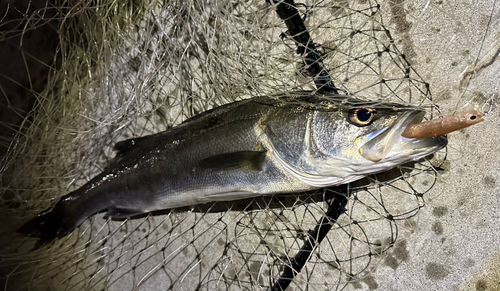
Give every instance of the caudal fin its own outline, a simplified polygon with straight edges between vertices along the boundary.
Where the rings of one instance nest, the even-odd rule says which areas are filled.
[[[38,237],[39,240],[35,246],[35,250],[46,243],[63,236],[77,228],[75,224],[68,222],[69,218],[64,208],[63,202],[59,201],[52,209],[50,208],[39,214],[37,216],[26,223],[17,231],[30,237]]]

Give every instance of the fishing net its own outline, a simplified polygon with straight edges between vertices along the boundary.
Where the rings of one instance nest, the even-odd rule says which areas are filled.
[[[114,156],[113,146],[117,141],[164,131],[201,112],[226,103],[256,96],[317,89],[292,36],[276,13],[276,5],[262,1],[96,1],[32,2],[23,9],[2,3],[6,17],[0,19],[0,44],[21,53],[24,67],[39,66],[38,74],[30,73],[28,84],[20,82],[3,71],[1,77],[28,91],[33,100],[27,108],[12,106],[14,120],[1,123],[10,132],[2,140],[1,235],[0,282],[6,290],[270,290],[297,259],[305,244],[312,242],[314,246],[291,283],[289,290],[345,290],[378,288],[377,271],[382,265],[395,268],[408,258],[407,238],[418,229],[418,214],[431,195],[443,190],[435,186],[446,163],[446,151],[342,187],[322,189],[311,193],[287,194],[229,202],[219,202],[125,220],[105,220],[102,213],[91,217],[71,234],[33,251],[34,240],[14,233],[22,224],[57,201],[61,196],[80,187],[103,169]],[[484,102],[489,96],[464,90],[459,99],[447,100],[443,88],[435,98],[428,83],[432,73],[418,74],[422,61],[409,40],[414,26],[423,21],[424,5],[400,2],[352,1],[303,1],[296,5],[327,71],[340,93],[361,99],[395,102],[426,108],[429,118],[439,111],[438,105],[459,106]],[[40,33],[50,51],[42,56],[25,48]],[[315,244],[314,230],[326,224],[331,225],[322,242]],[[340,201],[338,220],[328,220],[328,214]]]

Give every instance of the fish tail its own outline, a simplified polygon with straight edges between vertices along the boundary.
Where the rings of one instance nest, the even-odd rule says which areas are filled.
[[[56,205],[40,213],[34,218],[24,224],[18,231],[18,232],[30,237],[38,237],[39,240],[35,246],[35,250],[46,243],[63,236],[72,231],[78,226],[76,222],[72,222],[70,217],[65,209],[64,203],[61,199]]]

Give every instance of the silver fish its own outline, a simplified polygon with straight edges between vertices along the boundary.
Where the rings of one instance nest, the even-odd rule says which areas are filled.
[[[158,210],[175,208],[217,201],[227,201],[265,195],[304,191],[351,182],[413,160],[418,160],[443,148],[447,143],[446,137],[405,138],[400,135],[407,127],[420,122],[425,112],[420,108],[391,103],[372,102],[336,95],[315,95],[309,92],[296,92],[285,95],[269,97],[258,97],[228,104],[208,111],[192,118],[176,127],[161,133],[119,142],[115,145],[116,156],[105,170],[79,189],[64,196],[56,204],[25,224],[19,231],[29,236],[38,237],[41,244],[71,232],[90,216],[98,212],[107,211],[106,217],[125,217]]]

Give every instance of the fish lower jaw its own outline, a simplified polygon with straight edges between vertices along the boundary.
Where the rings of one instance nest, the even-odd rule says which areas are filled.
[[[446,137],[436,137],[426,138],[416,139],[418,138],[410,139],[402,137],[402,138],[407,145],[403,144],[396,145],[392,152],[388,154],[388,156],[382,161],[395,161],[400,160],[399,164],[402,164],[406,162],[419,160],[429,155],[433,154],[442,149],[447,145],[447,141]],[[411,146],[407,146],[409,144],[415,146],[420,143],[420,147],[411,148]]]
[[[425,151],[418,153],[401,157],[395,156],[389,156],[384,159],[383,162],[387,164],[393,165],[389,168],[393,168],[406,163],[419,161],[428,156],[433,154],[441,149],[442,148],[437,148],[439,149]]]

